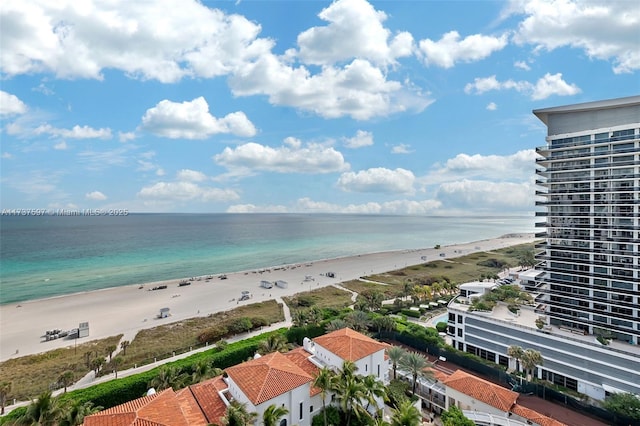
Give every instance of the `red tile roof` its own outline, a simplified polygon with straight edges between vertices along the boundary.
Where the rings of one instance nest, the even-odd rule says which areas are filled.
[[[84,418],[84,426],[207,426],[204,416],[199,416],[191,410],[195,407],[190,403],[183,407],[181,400],[172,389],[168,389],[159,393],[141,398],[107,409]]]
[[[219,395],[219,392],[225,390],[229,387],[220,375],[216,377],[190,386],[189,388],[193,396],[197,402],[204,415],[209,423],[217,424],[220,423],[220,419],[226,414],[226,405]]]
[[[516,414],[532,422],[541,426],[567,426],[566,424],[554,419],[541,414],[536,411],[520,405],[515,404],[511,411]]]
[[[255,405],[260,404],[312,381],[313,377],[281,353],[275,352],[226,369],[229,378],[233,380],[248,399]]]
[[[344,360],[356,361],[385,349],[390,345],[378,341],[355,331],[349,328],[344,328],[313,339],[316,344],[321,346]]]
[[[304,348],[300,347],[285,353],[284,354],[287,358],[311,376],[314,380],[320,370],[318,366],[317,366],[310,361],[309,360],[310,355]],[[315,386],[311,386],[310,391],[310,396],[317,395],[321,390]]]
[[[442,382],[447,386],[473,398],[506,412],[510,411],[516,402],[518,397],[518,393],[507,389],[480,378],[467,373],[461,370],[457,370]]]

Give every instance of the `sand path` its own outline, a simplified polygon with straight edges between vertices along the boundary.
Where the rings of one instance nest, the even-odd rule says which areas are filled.
[[[190,286],[178,287],[178,280],[147,284],[141,289],[138,285],[113,288],[0,306],[0,362],[14,357],[43,352],[60,347],[73,346],[74,341],[60,339],[46,342],[43,337],[45,330],[56,329],[68,330],[78,327],[80,322],[89,322],[90,336],[78,339],[78,343],[124,333],[129,341],[140,330],[171,322],[231,309],[243,304],[268,300],[339,283],[366,275],[385,272],[433,260],[455,257],[477,251],[486,251],[534,241],[534,234],[511,234],[499,238],[443,247],[439,249],[406,250],[374,253],[272,268],[262,271],[250,271],[227,274],[227,280],[218,278],[194,280]],[[264,289],[258,286],[261,280],[285,280],[288,284],[287,288]],[[163,319],[156,318],[161,308],[170,308],[171,316]],[[253,297],[248,301],[239,301],[241,291],[252,291]],[[152,291],[148,289],[161,284],[167,285],[166,289]],[[315,280],[305,281],[305,276],[311,276]],[[334,277],[327,276],[327,272],[334,272]]]

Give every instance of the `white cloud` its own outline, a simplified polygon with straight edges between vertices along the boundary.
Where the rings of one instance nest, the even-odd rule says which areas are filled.
[[[483,179],[502,180],[508,181],[517,180],[527,180],[534,174],[535,162],[537,155],[533,149],[519,151],[511,155],[483,155],[477,154],[471,155],[463,153],[447,160],[444,165],[438,167],[426,177],[429,182],[443,182],[466,178],[474,177]]]
[[[118,132],[118,137],[120,142],[127,142],[135,139],[136,137],[135,132]]]
[[[85,198],[90,200],[97,201],[102,201],[107,199],[107,196],[102,193],[103,192],[97,191],[93,191],[86,194],[85,193]]]
[[[535,159],[537,155],[533,149],[519,151],[510,155],[473,155],[462,153],[447,160],[444,164],[436,165],[431,172],[416,179],[416,185],[421,192],[433,194],[433,198],[441,203],[440,213],[452,212],[458,215],[470,211],[486,213],[529,212],[533,210],[535,187]]]
[[[516,61],[514,64],[515,67],[520,69],[528,71],[531,69],[529,65],[524,61]]]
[[[81,126],[77,125],[70,129],[66,129],[56,128],[48,124],[43,124],[34,129],[34,134],[38,135],[43,134],[47,134],[53,137],[58,137],[72,139],[110,139],[112,136],[111,129],[107,128],[94,129],[94,128],[87,126]]]
[[[474,93],[479,94],[494,90],[512,90],[529,95],[532,100],[541,100],[553,95],[562,96],[567,96],[576,94],[581,92],[580,88],[574,84],[570,84],[564,81],[561,73],[551,74],[547,73],[534,84],[527,81],[515,81],[510,79],[502,82],[498,81],[495,75],[484,78],[475,78],[473,83],[468,83],[464,89],[465,93],[470,94]]]
[[[67,150],[68,148],[67,142],[63,140],[55,144],[54,147],[55,150]]]
[[[222,153],[216,155],[212,158],[216,163],[229,169],[246,174],[259,171],[264,171],[280,173],[302,173],[307,174],[330,173],[348,170],[349,164],[345,162],[342,154],[331,147],[327,147],[317,144],[309,144],[305,146],[283,146],[275,148],[251,142],[232,148],[228,147],[224,149]]]
[[[575,84],[567,84],[562,78],[562,74],[558,73],[553,75],[547,73],[544,77],[538,80],[535,85],[531,97],[534,100],[538,100],[545,99],[552,95],[565,96],[573,95],[582,92]]]
[[[257,206],[253,204],[240,204],[231,206],[225,211],[228,213],[287,213],[288,211],[285,206],[275,205],[271,205]]]
[[[61,78],[82,78],[103,79],[103,69],[117,69],[134,78],[158,80],[165,83],[174,82],[186,76],[211,77],[229,74],[237,64],[270,49],[272,41],[257,38],[261,27],[238,15],[227,15],[216,9],[211,9],[196,1],[186,0],[169,0],[162,2],[131,2],[127,1],[101,2],[79,2],[71,0],[60,0],[55,2],[7,2],[1,10],[3,47],[0,57],[3,72],[10,76],[27,73],[52,72]]]
[[[239,199],[238,193],[231,189],[222,189],[218,188],[201,186],[193,182],[181,181],[175,182],[158,182],[152,185],[144,187],[138,192],[137,196],[146,201],[170,203],[177,202],[197,201],[204,202],[226,202]]]
[[[599,0],[586,2],[571,0],[540,0],[524,1],[518,0],[511,2],[507,13],[525,15],[514,37],[515,42],[521,44],[533,44],[538,49],[552,50],[560,47],[567,46],[584,50],[589,57],[602,60],[613,60],[613,69],[615,73],[630,73],[640,69],[640,49],[638,49],[638,26],[640,22],[640,4],[635,1],[615,1]]]
[[[374,144],[373,139],[373,134],[370,132],[359,130],[356,133],[356,135],[350,138],[343,138],[344,144],[348,148],[353,148],[351,149],[359,148],[367,146],[370,146]]]
[[[295,68],[285,63],[277,57],[268,53],[255,62],[243,64],[229,79],[229,83],[235,96],[266,95],[272,105],[290,106],[311,112],[325,118],[337,118],[347,116],[357,120],[368,120],[374,117],[382,117],[401,112],[420,112],[433,102],[429,93],[424,93],[407,83],[389,80],[382,70],[363,59],[355,59],[341,68],[327,65],[315,76],[304,65]]]
[[[450,31],[442,36],[441,40],[435,41],[428,39],[419,41],[419,51],[424,61],[427,66],[434,65],[444,68],[451,68],[458,62],[476,62],[488,57],[494,52],[501,50],[507,45],[508,39],[506,34],[498,37],[475,34],[461,39],[460,34],[456,31]]]
[[[393,154],[408,154],[412,152],[410,145],[404,144],[397,144],[399,145],[394,145],[391,150],[392,155]]]
[[[147,110],[142,119],[142,129],[157,135],[174,139],[180,138],[189,139],[203,139],[215,134],[224,133],[230,133],[240,136],[252,136],[256,135],[256,129],[243,112],[231,113],[219,120],[209,113],[209,105],[203,97],[199,97],[191,101],[178,103],[167,100],[160,101],[156,106]]]
[[[203,173],[198,171],[187,169],[183,169],[177,172],[177,178],[179,181],[198,182],[202,182],[208,180],[207,176]]]
[[[7,92],[0,90],[0,117],[6,117],[12,115],[20,114],[24,114],[27,110],[27,106],[16,96]]]
[[[530,211],[534,209],[534,186],[528,182],[497,182],[482,180],[468,180],[464,180],[444,183],[439,186],[436,198],[449,208],[463,209],[467,208],[478,212],[485,211],[502,211],[506,210],[523,211]]]
[[[266,213],[270,212],[281,213],[332,213],[355,214],[383,214],[416,215],[432,214],[438,211],[441,206],[440,202],[436,200],[399,200],[381,203],[373,202],[358,204],[354,204],[342,205],[320,201],[315,201],[309,198],[299,198],[292,206],[274,205],[268,205],[260,206],[252,204],[247,204],[233,205],[226,211],[230,213]]]
[[[318,14],[319,18],[329,23],[327,26],[310,28],[298,35],[299,56],[302,61],[309,64],[325,65],[357,58],[363,58],[380,65],[394,64],[396,58],[411,55],[413,48],[413,37],[407,32],[400,33],[392,38],[389,30],[384,27],[383,22],[388,18],[384,12],[375,10],[371,4],[364,0],[337,0]]]
[[[490,102],[486,107],[487,110],[493,111],[497,110],[497,104],[493,102]]]
[[[8,152],[3,152],[0,158],[5,159],[11,159],[15,157],[10,153]]]
[[[391,193],[403,193],[410,194],[414,192],[414,185],[415,177],[411,171],[399,168],[392,170],[384,168],[373,168],[356,172],[351,172],[343,173],[339,178],[337,183],[338,187],[345,191],[352,192]]]

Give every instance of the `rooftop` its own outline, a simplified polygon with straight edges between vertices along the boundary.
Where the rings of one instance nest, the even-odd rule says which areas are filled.
[[[316,344],[321,346],[344,360],[356,361],[373,354],[381,350],[385,350],[389,345],[378,341],[348,328],[344,328],[313,339]]]
[[[282,353],[275,352],[226,369],[228,375],[254,405],[258,405],[303,385],[313,381],[313,377]]]

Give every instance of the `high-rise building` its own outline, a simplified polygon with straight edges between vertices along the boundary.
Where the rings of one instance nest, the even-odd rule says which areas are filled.
[[[543,361],[537,365],[533,375],[537,378],[600,400],[612,393],[629,392],[640,395],[640,96],[625,98],[535,110],[534,114],[548,126],[547,145],[536,149],[540,157],[537,162],[539,208],[538,217],[546,219],[537,225],[546,230],[536,235],[542,240],[537,245],[537,266],[533,270],[512,273],[518,284],[532,296],[533,302],[520,305],[514,312],[503,301],[489,312],[473,308],[473,300],[503,284],[491,282],[461,284],[461,294],[448,304],[448,337],[456,348],[504,366],[511,371],[523,369],[514,354],[515,349],[533,350],[541,353]]]
[[[536,225],[547,229],[538,235],[545,240],[538,247],[538,268],[544,272],[538,276],[539,289],[545,294],[537,300],[543,303],[551,325],[626,342],[636,345],[640,343],[640,96],[622,98],[534,110],[534,114],[548,127],[546,145],[538,148],[537,173],[540,190],[535,193],[542,198],[536,203],[545,210],[535,213],[546,220]]]

